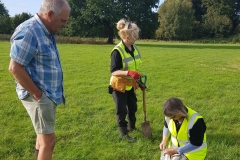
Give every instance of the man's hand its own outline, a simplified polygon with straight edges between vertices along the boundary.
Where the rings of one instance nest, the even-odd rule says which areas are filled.
[[[9,66],[9,70],[13,76],[24,89],[26,90],[39,102],[42,96],[42,92],[36,85],[32,80],[28,73],[26,71],[23,65],[20,64],[16,62],[12,59],[11,60]]]
[[[41,90],[38,90],[40,91],[36,94],[32,94],[32,95],[36,100],[38,103],[42,97],[42,93],[43,94]]]
[[[134,79],[138,80],[140,78],[141,74],[140,73],[135,71],[131,71],[129,70],[127,74],[127,76],[129,76],[133,78]]]

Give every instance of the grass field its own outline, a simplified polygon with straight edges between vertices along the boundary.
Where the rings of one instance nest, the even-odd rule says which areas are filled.
[[[240,46],[228,44],[201,44],[179,43],[149,42],[138,42],[137,44],[142,56],[143,63],[140,68],[141,73],[147,74],[147,85],[148,89],[146,93],[147,113],[147,120],[150,121],[153,136],[149,138],[144,137],[141,131],[134,131],[129,134],[138,139],[136,143],[129,143],[120,139],[118,133],[115,118],[115,109],[113,99],[107,92],[110,75],[109,69],[110,63],[110,55],[113,45],[60,44],[58,45],[61,55],[61,59],[64,73],[65,91],[67,102],[66,106],[60,105],[57,109],[56,134],[57,140],[53,158],[55,160],[158,160],[160,156],[159,144],[161,140],[163,121],[163,116],[161,112],[162,103],[167,99],[174,96],[182,99],[186,105],[199,112],[205,119],[207,126],[207,135],[208,149],[207,160],[237,160],[240,156],[239,148],[240,140],[240,112],[239,108],[240,102],[240,82],[239,78],[240,68]],[[13,78],[8,71],[10,43],[5,41],[0,41],[0,129],[1,133],[0,138],[0,160],[33,160],[35,140],[35,134],[29,118],[24,108],[21,103],[17,98],[15,91],[15,84]],[[140,130],[143,121],[142,98],[140,89],[137,93],[138,101],[137,126]]]

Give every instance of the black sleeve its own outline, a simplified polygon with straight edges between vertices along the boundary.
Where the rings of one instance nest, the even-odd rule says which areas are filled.
[[[118,50],[114,50],[112,53],[111,58],[111,62],[110,71],[111,73],[117,70],[119,70],[123,67],[122,64],[122,59],[120,54]]]
[[[189,133],[190,131],[190,143],[196,146],[201,146],[203,142],[204,136],[204,134],[206,130],[206,125],[203,119],[204,118],[199,118],[190,130]]]
[[[164,125],[167,129],[168,127],[166,120],[164,121]]]

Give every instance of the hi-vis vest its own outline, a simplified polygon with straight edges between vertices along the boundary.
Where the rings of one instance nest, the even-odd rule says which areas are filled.
[[[111,55],[114,50],[118,50],[121,56],[122,60],[122,66],[124,67],[120,69],[124,71],[130,70],[137,71],[141,62],[141,58],[140,53],[138,49],[135,44],[133,45],[134,49],[134,58],[128,53],[125,51],[125,47],[123,43],[121,41],[119,44],[114,47],[111,53]],[[128,84],[133,84],[133,80],[132,78],[128,76],[122,77],[115,76],[111,76],[110,83],[111,85],[112,83],[112,81],[117,78],[119,82],[120,81],[123,79],[125,80],[123,81],[127,81],[126,84],[126,88],[123,90],[131,90],[132,87],[133,86]]]
[[[166,122],[168,126],[168,128],[171,134],[171,142],[172,148],[176,148],[180,146],[180,147],[188,143],[189,143],[189,131],[193,126],[198,119],[203,117],[200,114],[193,110],[187,107],[188,111],[188,119],[184,118],[184,119],[178,132],[177,134],[177,132],[175,122],[167,117],[165,117]],[[207,148],[206,138],[206,134],[205,132],[204,137],[203,144],[198,148],[194,150],[183,154],[190,160],[204,160],[205,156],[206,158]]]

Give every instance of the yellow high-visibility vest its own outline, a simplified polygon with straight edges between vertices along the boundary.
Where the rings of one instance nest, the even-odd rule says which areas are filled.
[[[128,53],[125,51],[125,47],[123,43],[122,44],[122,40],[119,44],[114,47],[111,53],[111,55],[114,50],[118,50],[121,56],[122,60],[122,66],[124,66],[120,69],[124,71],[130,70],[137,71],[139,69],[139,65],[142,63],[141,60],[140,52],[139,51],[135,44],[133,45],[134,49],[134,58]],[[126,90],[131,90],[132,86],[126,86]],[[129,79],[133,79],[131,77],[127,76],[123,78]],[[113,75],[110,80],[110,85],[113,78]]]
[[[166,123],[167,121],[168,128],[171,134],[171,147],[174,148],[180,147],[188,143],[190,143],[189,138],[189,131],[200,117],[201,119],[202,117],[200,114],[188,107],[187,106],[188,112],[188,119],[184,118],[184,119],[178,132],[177,134],[177,132],[175,122],[167,117],[165,117]],[[203,144],[198,148],[194,150],[183,154],[190,160],[204,160],[206,156],[207,152],[206,133],[204,133],[204,137]]]

